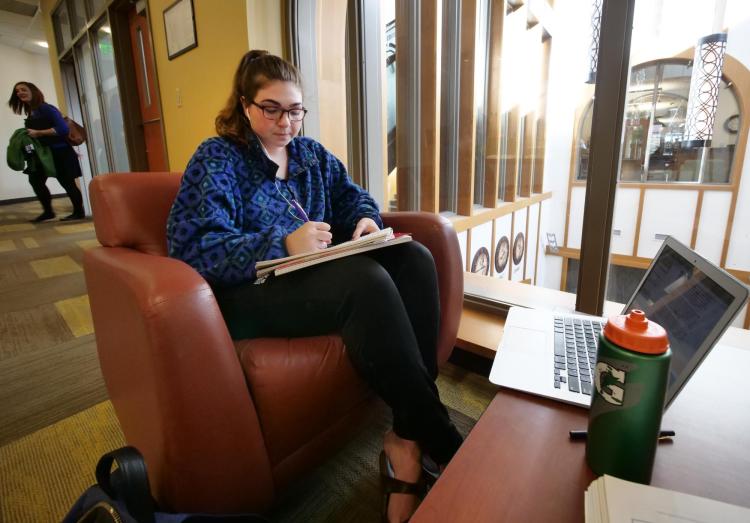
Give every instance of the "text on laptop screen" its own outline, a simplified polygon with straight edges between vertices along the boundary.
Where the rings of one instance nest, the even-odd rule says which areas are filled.
[[[726,311],[734,297],[692,264],[666,245],[655,265],[633,299],[629,309],[640,309],[644,311],[648,319],[654,321],[663,327],[667,332],[672,352],[670,371],[670,386],[682,372],[689,361]]]

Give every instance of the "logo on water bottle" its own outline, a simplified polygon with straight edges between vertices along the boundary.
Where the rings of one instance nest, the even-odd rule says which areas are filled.
[[[595,376],[595,386],[598,393],[604,400],[613,405],[622,406],[624,399],[624,386],[626,379],[627,372],[616,368],[605,362],[597,362]]]

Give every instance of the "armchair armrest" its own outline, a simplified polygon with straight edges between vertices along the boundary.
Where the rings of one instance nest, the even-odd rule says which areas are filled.
[[[99,357],[110,397],[115,406],[128,443],[139,447],[146,458],[155,495],[165,506],[181,511],[210,511],[235,512],[263,510],[274,496],[271,470],[257,416],[236,352],[210,287],[190,266],[178,260],[117,247],[103,247],[85,251],[84,265]]]
[[[380,214],[386,226],[392,227],[396,232],[411,233],[414,240],[418,241],[427,247],[433,255],[437,270],[440,299],[440,329],[438,338],[437,359],[439,365],[445,363],[450,356],[455,344],[463,303],[463,273],[460,250],[456,233],[449,221],[436,214],[424,212],[385,212]]]

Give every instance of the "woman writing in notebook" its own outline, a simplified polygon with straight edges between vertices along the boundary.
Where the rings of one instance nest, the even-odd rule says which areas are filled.
[[[356,371],[393,410],[393,429],[385,434],[382,472],[407,494],[391,494],[387,499],[388,520],[405,521],[415,509],[423,475],[422,460],[423,453],[442,466],[450,460],[462,441],[439,398],[434,381],[437,374],[436,351],[439,317],[437,275],[431,254],[424,246],[414,241],[324,263],[255,284],[255,262],[326,248],[333,240],[342,241],[380,230],[382,224],[377,205],[367,192],[352,182],[342,163],[318,142],[298,135],[305,115],[299,73],[293,65],[264,51],[249,51],[240,61],[228,102],[215,121],[218,135],[203,142],[190,160],[168,220],[169,254],[190,264],[210,282],[233,338],[294,337],[340,333]]]

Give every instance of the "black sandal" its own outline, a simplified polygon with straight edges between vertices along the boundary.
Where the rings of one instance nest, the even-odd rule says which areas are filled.
[[[394,477],[393,472],[388,459],[384,451],[381,451],[379,459],[380,463],[380,474],[381,490],[383,494],[383,500],[381,512],[382,520],[385,523],[388,521],[387,514],[389,500],[391,494],[402,494],[413,495],[422,498],[425,493],[426,486],[422,478],[418,482],[412,483],[400,480]]]

